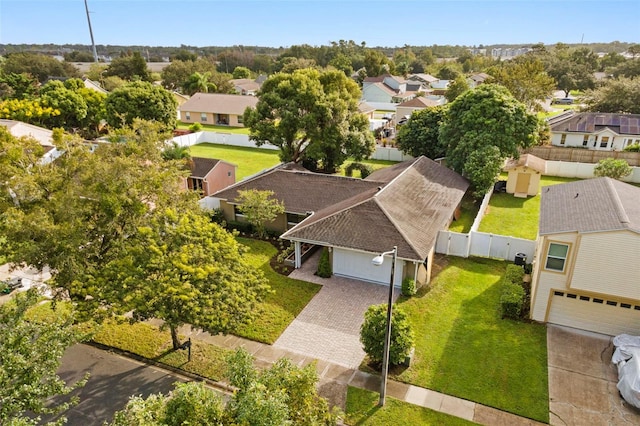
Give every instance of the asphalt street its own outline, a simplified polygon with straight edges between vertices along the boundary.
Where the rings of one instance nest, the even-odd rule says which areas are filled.
[[[86,385],[72,394],[80,396],[80,403],[65,413],[68,419],[68,425],[75,426],[83,426],[102,425],[104,421],[111,421],[114,413],[125,406],[131,395],[141,395],[145,397],[153,393],[167,393],[173,389],[174,382],[187,380],[163,370],[150,366],[87,345],[79,344],[68,349],[64,356],[58,373],[63,380],[68,383],[74,383],[83,377],[85,373],[89,372],[90,376]]]

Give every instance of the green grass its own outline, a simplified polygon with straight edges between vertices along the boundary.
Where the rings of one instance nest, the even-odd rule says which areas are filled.
[[[238,238],[239,242],[251,249],[244,257],[251,265],[263,271],[273,291],[260,306],[261,311],[256,320],[250,324],[239,329],[235,334],[249,339],[271,344],[273,343],[320,289],[320,285],[293,279],[277,273],[271,268],[269,261],[278,251],[268,242],[244,238]]]
[[[479,231],[482,232],[504,235],[533,240],[537,238],[540,209],[540,195],[524,198],[515,198],[513,194],[501,193],[496,193],[492,195],[487,211],[480,224]],[[541,177],[541,187],[546,186],[575,181],[579,179],[546,176]]]
[[[190,147],[190,152],[191,156],[219,159],[229,162],[238,166],[236,172],[236,180],[240,180],[266,169],[274,166],[280,163],[278,155],[279,151],[267,149],[232,146],[207,143],[194,145]]]
[[[249,135],[249,129],[245,127],[239,127],[223,126],[203,124],[201,123],[202,127],[202,131],[207,131],[223,133],[242,134]],[[178,122],[176,129],[189,130],[193,123]]]
[[[412,320],[416,341],[416,354],[412,366],[402,371],[392,371],[395,379],[469,400],[544,422],[549,420],[547,373],[546,329],[544,325],[503,320],[500,316],[499,303],[501,292],[500,279],[505,269],[506,262],[486,259],[469,259],[447,257],[448,263],[433,281],[429,289],[425,286],[413,298],[400,300],[399,305],[406,310]]]
[[[366,425],[370,426],[405,425],[471,425],[475,423],[443,413],[431,410],[391,398],[387,398],[384,408],[378,407],[378,393],[352,387],[348,387],[347,395],[345,423],[349,425]]]
[[[449,227],[450,231],[462,233],[469,233],[479,210],[480,202],[475,200],[468,192],[464,197],[461,204],[461,214],[459,218],[453,221]]]

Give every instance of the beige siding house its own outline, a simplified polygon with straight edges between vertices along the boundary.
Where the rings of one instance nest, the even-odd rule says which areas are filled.
[[[246,108],[255,108],[258,101],[257,97],[240,95],[224,94],[196,93],[187,101],[180,105],[179,109],[181,121],[187,123],[196,123],[227,126],[234,127],[243,127],[242,117]]]
[[[541,202],[540,227],[532,280],[531,318],[537,321],[546,322],[612,335],[623,333],[640,334],[640,263],[638,259],[640,251],[640,188],[608,178],[597,178],[542,188]]]
[[[438,231],[446,229],[452,220],[469,185],[468,181],[456,173],[425,157],[420,157],[373,173],[365,179],[357,179],[312,173],[298,168],[276,167],[258,176],[241,182],[214,195],[228,221],[243,219],[237,208],[237,191],[245,189],[272,190],[275,198],[283,202],[286,211],[271,224],[271,229],[285,233],[280,237],[293,242],[295,249],[295,267],[301,267],[303,247],[313,246],[328,247],[333,274],[380,284],[389,284],[390,261],[377,268],[372,267],[371,259],[378,254],[398,246],[398,258],[395,285],[400,285],[404,277],[413,278],[419,285],[429,282]]]
[[[541,176],[546,172],[546,160],[540,158],[530,154],[525,154],[516,159],[512,159],[506,162],[504,170],[509,172],[507,181],[506,192],[512,194],[517,197],[537,196],[540,183]]]

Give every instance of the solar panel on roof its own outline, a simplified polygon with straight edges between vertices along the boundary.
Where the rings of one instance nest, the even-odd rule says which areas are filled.
[[[616,126],[621,125],[621,120],[620,116],[612,116],[610,122],[611,125]]]
[[[623,134],[629,134],[630,130],[630,127],[628,123],[625,123],[620,126],[620,132]]]
[[[630,126],[629,134],[640,134],[640,126],[636,126],[638,125],[634,126]]]

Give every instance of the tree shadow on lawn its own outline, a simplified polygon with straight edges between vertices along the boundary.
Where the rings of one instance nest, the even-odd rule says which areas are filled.
[[[477,279],[467,274],[495,274],[505,262],[486,259],[453,259],[446,268],[457,267],[461,269],[454,281],[433,283],[447,288],[433,288],[436,299],[431,300],[449,306],[442,309],[456,309],[451,304],[460,301],[451,326],[438,319],[431,320],[442,330],[427,330],[423,333],[416,333],[418,339],[429,339],[429,333],[439,334],[446,343],[439,354],[423,353],[417,354],[416,363],[423,363],[423,369],[431,369],[431,377],[417,365],[410,368],[406,377],[422,375],[421,381],[427,381],[427,388],[548,423],[548,397],[547,374],[546,331],[544,325],[519,322],[501,318],[499,301],[502,289],[501,278]],[[424,303],[425,317],[439,314],[429,312],[429,303]],[[442,298],[442,291],[448,293]]]

